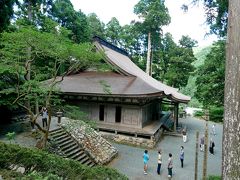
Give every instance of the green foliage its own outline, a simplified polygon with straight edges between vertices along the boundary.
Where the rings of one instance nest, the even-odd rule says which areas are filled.
[[[159,64],[154,70],[154,77],[161,80],[165,82],[169,85],[177,88],[181,88],[187,85],[187,84],[189,77],[194,70],[195,69],[193,65],[191,63],[196,60],[193,54],[193,52],[191,45],[192,47],[195,43],[196,42],[187,36],[183,36],[181,40],[180,39],[181,45],[182,46],[178,46],[173,40],[173,36],[169,33],[167,33],[164,38],[162,42],[163,49],[162,50],[162,57],[161,55],[162,60]]]
[[[222,179],[221,176],[209,175],[207,178],[207,180],[221,180]]]
[[[106,34],[107,40],[111,43],[116,45],[120,45],[119,40],[122,29],[122,27],[120,25],[118,20],[114,17],[107,23],[106,28]]]
[[[7,28],[10,23],[10,19],[12,18],[13,14],[14,13],[13,8],[15,1],[16,0],[1,0],[0,3],[0,32],[1,32],[6,29],[7,29]]]
[[[25,178],[22,178],[22,180],[32,179],[37,180],[59,180],[63,179],[61,178],[56,175],[49,173],[41,173],[34,171],[30,172],[29,174],[27,174]]]
[[[16,136],[16,133],[14,132],[8,132],[6,135],[7,138],[10,142],[11,144],[12,140],[13,142]]]
[[[209,54],[207,55],[203,65],[199,67],[198,71],[197,72],[197,80],[196,78],[197,89],[195,94],[197,99],[201,102],[202,102],[204,106],[222,106],[223,104],[224,94],[225,64],[225,41],[219,41],[215,43],[214,43],[212,48]]]
[[[202,111],[196,111],[194,114],[194,116],[198,117],[202,117],[204,114],[204,112]]]
[[[111,87],[106,81],[102,80],[100,80],[99,83],[100,83],[102,87],[104,92],[107,94],[112,94]]]
[[[212,45],[209,46],[201,48],[203,47],[197,47],[193,48],[194,53],[194,57],[195,56],[197,60],[193,62],[193,65],[197,68],[202,65],[203,65],[207,55],[210,53],[212,46]]]
[[[66,37],[64,28],[60,28],[59,30],[52,33],[46,32],[41,32],[34,28],[28,27],[23,27],[15,32],[8,33],[6,32],[2,34],[1,41],[0,57],[2,58],[0,65],[1,68],[0,75],[9,77],[9,86],[6,86],[7,92],[4,88],[1,92],[6,94],[9,93],[15,94],[17,92],[23,101],[29,100],[34,102],[37,98],[40,105],[44,105],[49,89],[55,83],[54,78],[55,77],[64,73],[68,73],[78,71],[79,69],[83,69],[97,65],[99,60],[102,56],[100,54],[93,52],[93,47],[90,43],[79,44],[75,44]],[[31,80],[26,80],[26,75],[28,71],[25,66],[26,63],[31,59]],[[48,85],[44,86],[39,82],[52,78],[52,81],[48,81]],[[30,59],[29,58],[29,46],[31,49]],[[60,71],[62,66],[64,66],[65,71]],[[9,98],[5,101],[9,102]],[[6,82],[5,77],[3,82]],[[63,35],[60,33],[63,32]]]
[[[20,166],[25,168],[27,173],[37,172],[41,174],[50,176],[59,177],[66,179],[113,179],[111,180],[120,179],[128,179],[124,175],[120,174],[117,170],[99,166],[92,168],[86,166],[81,164],[77,161],[64,159],[55,155],[35,149],[31,149],[25,148],[15,145],[8,145],[0,142],[0,169],[9,169],[10,165],[15,165]]]
[[[53,2],[52,14],[55,20],[58,20],[56,21],[62,25],[60,26],[66,27],[67,29],[72,31],[72,33],[70,37],[73,40],[77,43],[89,42],[90,40],[90,30],[88,22],[86,15],[79,10],[80,11],[75,11],[73,6],[70,0],[57,0]]]
[[[135,5],[134,9],[134,13],[136,14],[144,20],[142,24],[143,30],[145,33],[157,31],[158,29],[158,32],[163,25],[167,25],[170,23],[170,19],[171,19],[169,15],[168,10],[165,6],[164,3],[164,1],[155,0],[151,1],[145,0],[141,0]]]
[[[0,173],[3,179],[12,179],[21,180],[24,176],[21,172],[17,172],[12,170],[5,169],[1,169],[0,167]]]
[[[210,26],[211,33],[213,33],[218,35],[221,37],[225,37],[227,34],[228,16],[228,5],[229,1],[227,0],[206,0],[204,1],[206,16],[207,17],[206,20],[207,22]],[[213,10],[214,8],[214,12]]]
[[[80,107],[71,105],[68,105],[64,106],[64,115],[67,117],[71,119],[78,120],[88,120],[87,114],[82,111],[81,111]]]
[[[209,111],[209,119],[210,121],[219,122],[223,122],[224,113],[224,109],[223,106],[221,107],[211,107]]]
[[[196,47],[198,42],[197,41],[192,39],[187,35],[188,36],[182,36],[180,40],[179,39],[179,43],[181,47],[190,48]]]
[[[72,105],[68,105],[64,106],[64,115],[69,118],[75,120],[81,120],[79,121],[75,121],[73,122],[78,123],[82,123],[80,121],[83,121],[84,122],[89,125],[89,126],[93,128],[97,126],[96,125],[95,121],[89,119],[88,114],[82,111],[82,109],[80,107]]]
[[[87,18],[90,30],[90,35],[91,33],[90,37],[98,36],[102,38],[105,38],[105,31],[104,33],[105,24],[99,20],[99,19],[95,13],[92,13],[88,15]]]
[[[194,73],[198,70],[199,66],[203,65],[207,54],[211,51],[211,46],[208,46],[203,48],[195,47],[193,49],[194,55],[196,58],[196,60],[191,64],[196,68],[195,72],[190,75],[188,81],[187,85],[180,90],[182,93],[188,95],[192,97],[190,103],[189,101],[189,106],[194,107],[201,107],[202,105],[203,104],[199,102],[199,100],[195,97],[195,93],[197,89],[196,81],[197,77],[197,73]]]

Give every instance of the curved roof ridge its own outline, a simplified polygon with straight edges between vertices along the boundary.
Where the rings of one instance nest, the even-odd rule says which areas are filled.
[[[128,56],[118,52],[111,48],[106,46],[103,44],[99,44],[100,46],[104,51],[107,57],[107,60],[112,62],[110,63],[113,64],[120,68],[122,72],[125,72],[125,75],[129,75],[130,74],[137,77],[141,78],[143,81],[151,86],[155,89],[159,91],[163,91],[166,96],[170,99],[183,102],[187,102],[191,99],[190,97],[183,94],[179,93],[177,89],[164,84],[162,82],[158,81],[147,74],[142,70],[135,64],[134,64]],[[98,43],[102,43],[100,42],[98,41]]]

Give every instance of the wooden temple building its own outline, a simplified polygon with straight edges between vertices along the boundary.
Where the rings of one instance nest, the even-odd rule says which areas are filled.
[[[176,89],[168,86],[156,80],[147,74],[131,61],[126,51],[119,48],[98,37],[95,37],[94,42],[97,50],[104,52],[105,56],[104,61],[112,67],[113,71],[109,72],[85,71],[77,74],[66,76],[62,82],[58,85],[67,102],[79,106],[82,110],[88,114],[89,118],[97,122],[97,129],[101,131],[111,132],[115,134],[120,134],[149,139],[156,138],[159,129],[165,126],[168,128],[167,121],[171,121],[171,117],[174,124],[172,129],[176,129],[178,122],[178,111],[179,103],[187,103],[191,98],[180,93]],[[173,116],[166,116],[162,111],[162,104],[167,103],[173,105]]]

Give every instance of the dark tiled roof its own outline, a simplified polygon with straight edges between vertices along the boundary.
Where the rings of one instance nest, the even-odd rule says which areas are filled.
[[[104,52],[106,56],[105,59],[109,64],[116,68],[119,74],[112,72],[86,72],[68,76],[58,85],[61,91],[65,93],[83,94],[106,95],[131,96],[152,96],[165,97],[171,100],[184,103],[188,102],[191,98],[178,92],[177,89],[166,85],[156,80],[147,74],[143,71],[136,65],[132,62],[125,51],[120,49],[104,40],[97,38],[95,42],[97,49]]]
[[[112,72],[84,72],[78,74],[66,76],[63,81],[58,85],[62,92],[66,93],[83,94],[99,94],[120,95],[127,96],[148,95],[158,93],[159,96],[159,90],[158,90],[153,87],[149,86],[146,82],[139,78],[134,76],[126,76],[122,75]],[[109,91],[106,92],[106,87]]]

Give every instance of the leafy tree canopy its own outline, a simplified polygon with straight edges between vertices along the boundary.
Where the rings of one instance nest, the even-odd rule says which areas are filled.
[[[209,106],[213,105],[218,106],[223,106],[224,94],[224,85],[225,63],[225,41],[219,41],[215,43],[214,43],[212,48],[209,54],[207,55],[203,65],[199,67],[198,72],[198,76],[196,80],[197,90],[195,94],[198,100],[202,102],[204,106]]]
[[[0,3],[0,32],[1,32],[6,29],[9,24],[10,24],[10,20],[12,17],[14,12],[13,10],[13,6],[15,2],[15,0],[1,0]]]

